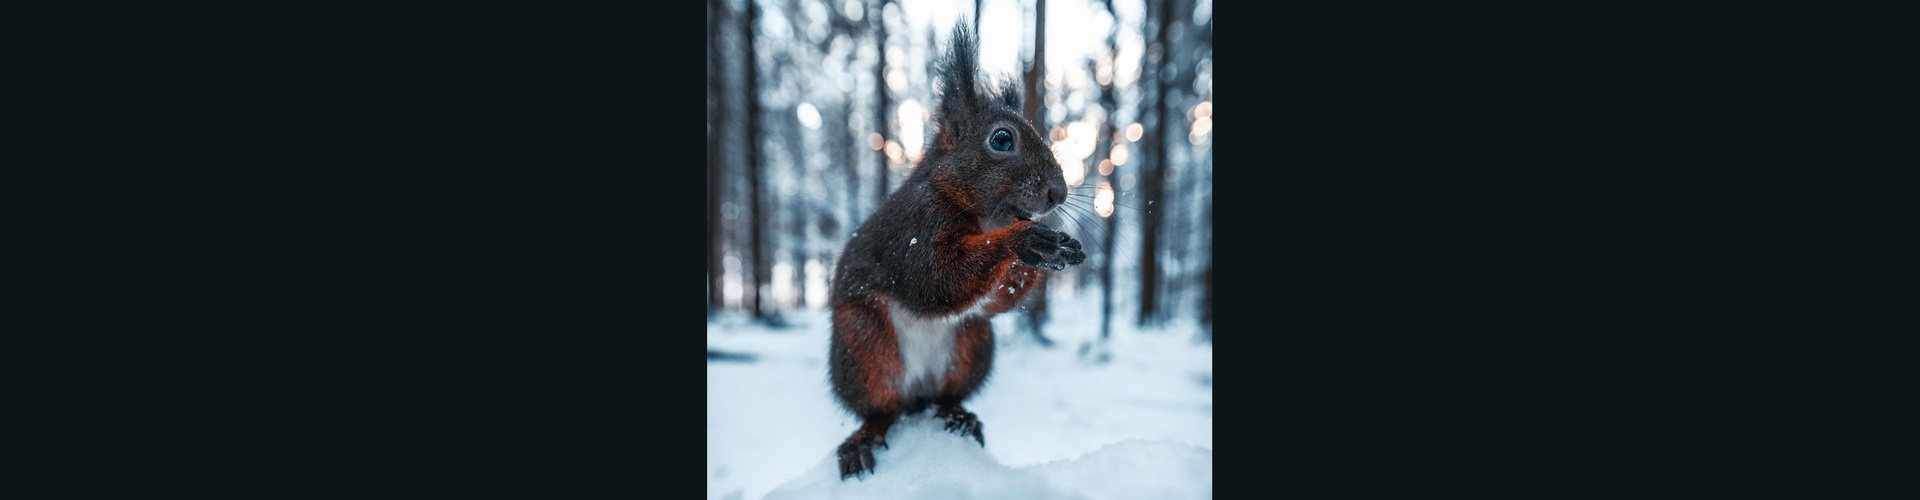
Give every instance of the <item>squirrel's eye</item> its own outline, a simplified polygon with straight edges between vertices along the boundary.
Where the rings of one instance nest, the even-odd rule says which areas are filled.
[[[1001,129],[994,132],[989,139],[989,146],[998,151],[1010,151],[1013,147],[1013,140],[1010,132],[1004,129]]]

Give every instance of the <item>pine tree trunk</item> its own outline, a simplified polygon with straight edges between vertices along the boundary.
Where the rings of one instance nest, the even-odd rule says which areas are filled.
[[[725,3],[720,0],[708,0],[709,16],[707,48],[708,52],[708,114],[709,124],[706,160],[707,164],[706,208],[707,248],[706,260],[707,272],[707,312],[709,317],[724,306],[723,279],[724,274],[721,218],[722,152],[721,144],[727,125],[723,83],[725,57],[720,53],[718,38],[722,34]]]
[[[1045,16],[1046,0],[1037,0],[1034,30],[1035,41],[1033,59],[1024,76],[1025,92],[1022,110],[1023,116],[1044,134],[1050,131],[1043,114],[1045,66]],[[1043,346],[1050,346],[1054,343],[1044,333],[1043,328],[1047,320],[1049,287],[1052,280],[1041,281],[1027,297],[1025,308],[1026,330]]]
[[[1046,0],[1037,0],[1034,40],[1033,58],[1024,76],[1025,94],[1022,111],[1024,116],[1038,128],[1043,135],[1048,133],[1048,128],[1041,114],[1043,99],[1042,92],[1045,73],[1045,18]]]
[[[888,85],[886,80],[887,58],[887,28],[884,18],[884,9],[888,0],[880,0],[869,17],[874,28],[877,62],[874,68],[875,86],[877,101],[874,110],[874,126],[881,137],[882,148],[877,150],[878,166],[878,187],[876,208],[884,202],[890,190],[889,174],[890,160],[883,145],[891,134],[890,120],[888,116],[892,106]]]
[[[861,218],[858,168],[860,164],[859,150],[866,139],[865,134],[852,134],[852,122],[856,108],[854,96],[848,95],[843,98],[841,110],[834,121],[837,125],[833,132],[845,140],[846,148],[842,151],[845,164],[840,168],[846,188],[842,191],[844,216],[841,220],[849,232],[860,224]],[[855,68],[859,51],[856,44],[846,52],[845,67],[849,73]],[[854,29],[849,27],[848,39],[858,41]],[[836,233],[836,238],[847,233]]]
[[[750,238],[752,269],[751,292],[744,295],[753,297],[749,309],[755,318],[766,319],[770,308],[770,297],[765,296],[771,275],[770,253],[766,245],[766,218],[762,192],[764,163],[760,155],[761,132],[760,127],[761,114],[755,34],[759,13],[757,3],[749,0],[744,23],[740,27],[743,36],[747,122],[745,151],[749,177]]]
[[[1203,327],[1204,336],[1209,342],[1211,339],[1211,323],[1213,319],[1211,304],[1214,293],[1213,278],[1213,261],[1211,243],[1208,244],[1205,269],[1202,275],[1203,294],[1200,306],[1200,323]],[[1205,223],[1208,228],[1212,228],[1212,205],[1207,205]]]
[[[1106,237],[1102,242],[1101,261],[1101,338],[1110,338],[1112,314],[1112,298],[1114,287],[1114,250],[1119,218],[1117,175],[1120,167],[1116,166],[1101,179],[1112,187],[1114,196],[1112,211],[1105,219]],[[1115,75],[1107,84],[1101,87],[1100,104],[1105,112],[1105,123],[1096,139],[1101,152],[1094,157],[1105,160],[1111,157],[1115,133],[1119,128],[1117,113],[1118,102],[1114,86],[1119,78]],[[1116,23],[1107,34],[1106,43],[1110,54],[1118,54],[1117,35],[1118,30],[1117,15],[1111,0],[1105,0],[1103,4]],[[1116,71],[1114,61],[1109,61],[1109,71]]]
[[[1206,340],[1211,341],[1213,315],[1211,306],[1214,293],[1213,268],[1213,251],[1212,238],[1208,237],[1204,248],[1205,266],[1202,276],[1202,298],[1200,308],[1200,322],[1203,327],[1203,335]],[[1207,154],[1208,174],[1206,178],[1207,182],[1208,201],[1205,206],[1204,225],[1205,230],[1210,236],[1213,226],[1213,210],[1211,192],[1212,177],[1211,172],[1211,149]],[[1199,43],[1210,52],[1212,48],[1212,36],[1213,16],[1209,15],[1206,23],[1200,29]],[[1205,96],[1209,102],[1213,98],[1209,89]]]
[[[1146,161],[1142,165],[1142,190],[1143,231],[1139,314],[1136,322],[1143,326],[1158,324],[1162,318],[1159,303],[1160,272],[1158,262],[1160,227],[1163,214],[1154,205],[1167,206],[1164,189],[1164,174],[1168,157],[1165,137],[1172,126],[1167,111],[1168,87],[1162,79],[1172,53],[1169,49],[1168,29],[1174,18],[1171,0],[1157,1],[1158,9],[1150,9],[1150,16],[1155,17],[1155,42],[1158,58],[1149,65],[1154,94],[1153,103],[1154,126],[1148,129],[1143,143],[1150,152]]]
[[[1117,208],[1097,223],[1105,226],[1105,237],[1100,241],[1099,274],[1101,289],[1101,337],[1106,338],[1110,336],[1114,264],[1113,252],[1119,214]],[[1094,157],[1106,161],[1112,154],[1112,139],[1118,126],[1115,117],[1117,105],[1111,83],[1101,87],[1099,103],[1105,113],[1106,118],[1100,126],[1097,136],[1097,149]],[[1099,176],[1097,186],[1101,183],[1114,184],[1113,173],[1117,173],[1117,165],[1114,172]],[[1109,37],[1109,48],[1113,39]]]

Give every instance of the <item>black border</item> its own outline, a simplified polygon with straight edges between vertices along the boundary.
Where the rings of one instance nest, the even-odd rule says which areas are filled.
[[[181,360],[122,376],[145,398],[115,414],[156,415],[107,429],[154,464],[180,465],[177,450],[205,452],[173,481],[255,484],[270,490],[392,491],[670,496],[700,487],[703,419],[691,285],[701,147],[695,82],[666,68],[691,68],[700,30],[690,3],[680,16],[639,8],[280,12],[162,40],[188,48],[152,64],[192,105],[171,111],[215,126],[167,131],[204,142],[193,160],[233,169],[193,234],[163,234],[189,248],[196,266],[150,294],[180,312],[159,323],[212,339],[174,347]],[[1224,494],[1359,494],[1383,487],[1445,492],[1547,480],[1561,490],[1629,486],[1648,479],[1721,479],[1710,464],[1738,463],[1734,411],[1708,331],[1738,328],[1742,280],[1711,240],[1713,193],[1696,167],[1713,144],[1715,79],[1696,65],[1713,39],[1676,12],[1521,12],[1439,6],[1326,13],[1293,6],[1240,7],[1216,35],[1221,110],[1217,171],[1217,490]],[[685,255],[687,282],[670,280]]]
[[[115,411],[147,422],[113,434],[136,469],[164,484],[248,492],[460,495],[693,497],[700,494],[704,427],[700,357],[704,327],[672,275],[686,275],[700,228],[701,143],[701,86],[671,68],[694,68],[703,32],[698,9],[684,3],[678,16],[651,5],[617,8],[472,6],[255,12],[252,22],[177,29],[159,40],[182,45],[159,65],[182,92],[167,98],[191,103],[174,133],[195,139],[197,164],[218,163],[211,195],[182,197],[211,206],[164,236],[194,263],[153,295],[179,311],[160,324],[201,342],[162,341],[174,349],[154,370],[130,370],[128,379],[166,389],[133,391],[154,400]]]

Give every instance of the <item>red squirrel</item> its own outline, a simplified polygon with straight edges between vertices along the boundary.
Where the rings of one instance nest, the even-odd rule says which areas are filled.
[[[831,284],[832,330],[829,359],[831,383],[838,402],[863,422],[839,447],[837,454],[842,479],[874,471],[874,447],[885,448],[887,431],[902,413],[917,413],[932,405],[947,429],[985,445],[980,420],[960,405],[984,383],[992,364],[994,337],[988,318],[1013,308],[1027,293],[1047,279],[1047,272],[1082,263],[1086,255],[1077,239],[1033,221],[1063,203],[1067,190],[1061,169],[1043,135],[1020,114],[1021,91],[1010,81],[996,86],[979,82],[978,45],[964,23],[956,27],[946,56],[934,66],[937,92],[934,121],[922,162],[855,232],[838,259]]]

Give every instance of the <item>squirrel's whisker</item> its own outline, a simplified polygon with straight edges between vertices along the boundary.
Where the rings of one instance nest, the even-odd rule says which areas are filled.
[[[1097,196],[1093,195],[1077,193],[1068,193],[1067,196],[1072,197],[1084,198],[1090,200],[1097,200]],[[1116,201],[1112,203],[1117,206],[1138,209],[1130,205],[1122,204]]]
[[[1104,246],[1109,235],[1100,230],[1088,229],[1089,224],[1095,228],[1104,229],[1097,225],[1086,221],[1083,215],[1076,215],[1074,211],[1070,210],[1062,210],[1061,213],[1073,221],[1077,231],[1084,238],[1094,238],[1098,240],[1094,243]],[[1069,205],[1062,205],[1063,208],[1079,208]]]

